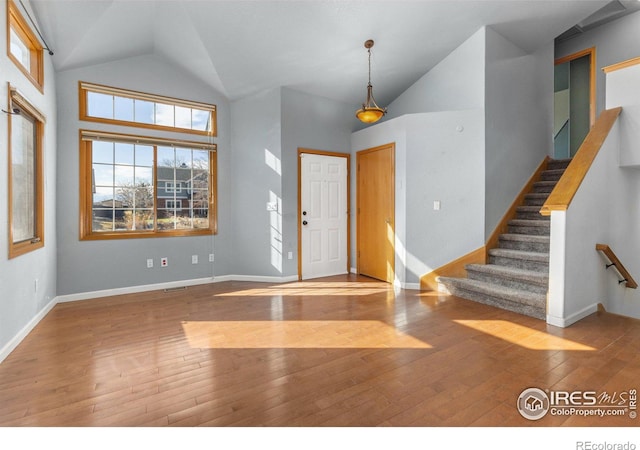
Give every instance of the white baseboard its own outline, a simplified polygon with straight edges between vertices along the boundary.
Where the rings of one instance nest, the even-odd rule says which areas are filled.
[[[147,285],[143,285],[95,291],[79,293],[75,294],[63,295],[56,297],[58,303],[70,302],[97,298],[118,295],[145,292],[156,290],[169,289],[187,286],[192,286],[211,283],[218,280],[208,277],[207,278],[184,280],[161,283]]]
[[[420,283],[402,283],[402,288],[406,290],[421,290]]]
[[[23,327],[0,351],[0,363],[8,356],[50,311],[57,303],[57,298],[54,298]]]
[[[224,277],[231,281],[247,281],[252,282],[275,283],[285,283],[289,282],[298,281],[298,276],[296,275],[288,276],[284,277],[266,276],[242,275],[229,275]]]
[[[588,306],[577,312],[565,318],[561,318],[553,316],[547,315],[546,322],[551,325],[563,328],[565,328],[594,313],[598,310],[598,304],[594,304]]]

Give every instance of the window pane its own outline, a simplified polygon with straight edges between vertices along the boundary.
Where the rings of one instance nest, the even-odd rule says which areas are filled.
[[[132,187],[134,183],[134,172],[133,167],[129,166],[114,166],[115,180],[115,186],[123,186]]]
[[[173,127],[175,123],[174,118],[174,106],[160,103],[156,103],[156,112],[155,123],[158,125],[168,126]]]
[[[175,127],[189,129],[191,129],[191,109],[183,107],[177,106],[175,108]]]
[[[153,172],[152,168],[142,167],[135,166],[135,187],[153,187]]]
[[[154,162],[153,159],[153,147],[144,145],[135,145],[135,162],[136,166],[153,167]]]
[[[175,214],[175,210],[162,209],[158,209],[158,215],[157,226],[159,230],[171,230],[175,229],[175,221],[176,219]]]
[[[36,129],[35,120],[25,115],[14,115],[12,122],[11,176],[12,220],[13,244],[35,238],[36,230],[36,159],[35,155]]]
[[[158,166],[171,167],[175,167],[175,152],[174,148],[170,147],[164,147],[160,146],[157,148],[158,162]],[[159,180],[163,179],[158,176]]]
[[[114,165],[98,164],[93,164],[93,184],[95,187],[102,186],[114,186]]]
[[[87,101],[87,114],[91,116],[100,118],[113,119],[113,96],[99,93],[88,92]]]
[[[92,144],[92,158],[94,163],[100,163],[113,164],[114,158],[113,151],[114,153],[114,144],[111,142],[98,141],[94,141]]]
[[[113,231],[115,227],[114,224],[114,209],[94,209],[92,216],[92,232],[98,232]]]
[[[134,121],[137,122],[149,124],[154,124],[154,103],[147,101],[139,100],[135,99],[134,102],[134,109],[135,113],[134,116]]]
[[[118,120],[129,121],[134,121],[134,100],[130,98],[124,97],[114,96],[114,118]]]
[[[31,57],[29,48],[20,38],[12,27],[10,30],[10,51],[12,55],[16,58],[25,69],[29,72],[31,71]]]
[[[125,143],[115,143],[115,164],[128,165],[134,165],[134,145]]]
[[[192,129],[200,131],[209,131],[210,127],[209,125],[210,121],[211,113],[208,111],[193,109],[192,112]]]

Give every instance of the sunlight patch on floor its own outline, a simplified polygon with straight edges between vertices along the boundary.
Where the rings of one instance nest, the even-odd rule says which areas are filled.
[[[573,341],[507,321],[501,320],[453,320],[457,323],[531,350],[561,350],[592,351],[596,350],[595,348]]]
[[[299,282],[258,288],[238,290],[216,294],[215,296],[224,297],[228,296],[232,297],[237,296],[256,296],[260,297],[277,295],[286,296],[330,296],[335,295],[364,296],[392,291],[392,286],[384,283],[338,282]]]
[[[335,320],[317,321],[183,321],[182,327],[191,347],[216,349],[233,348],[407,348],[418,349],[432,348],[429,344],[401,332],[392,326],[376,320]]]

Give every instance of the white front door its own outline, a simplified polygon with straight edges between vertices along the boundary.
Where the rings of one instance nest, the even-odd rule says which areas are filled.
[[[300,216],[301,240],[302,279],[307,279],[347,273],[347,222],[348,218],[347,195],[347,158],[309,153],[301,153],[301,212]]]

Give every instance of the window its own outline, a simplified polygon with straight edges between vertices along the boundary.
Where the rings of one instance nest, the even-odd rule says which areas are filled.
[[[9,86],[9,95],[10,111],[15,112],[9,115],[9,150],[8,154],[9,200],[9,259],[37,249],[44,246],[44,233],[43,146],[44,116],[25,99],[16,89]]]
[[[216,231],[215,195],[216,173],[216,145],[212,144],[102,132],[81,130],[80,180],[81,192],[81,240],[214,234]]]
[[[165,184],[165,191],[168,193],[180,193],[182,189],[181,187],[181,183],[179,182],[166,181]]]
[[[9,0],[7,3],[7,27],[8,31],[7,49],[7,53],[9,57],[25,75],[42,93],[44,84],[43,53],[43,48],[13,1]]]
[[[166,200],[166,209],[170,209],[181,210],[182,208],[182,201],[180,200]]]
[[[98,85],[84,82],[79,82],[80,106],[80,120],[109,123],[146,128],[159,129],[205,135],[216,136],[216,109],[215,105],[189,101]]]

